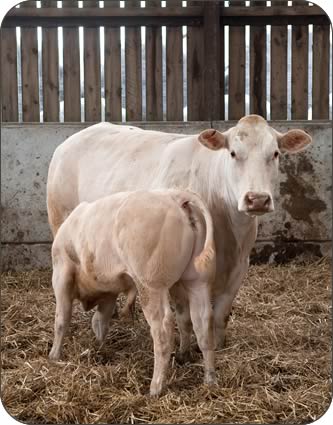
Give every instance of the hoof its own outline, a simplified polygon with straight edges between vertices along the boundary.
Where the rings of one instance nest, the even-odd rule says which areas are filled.
[[[60,358],[60,353],[53,352],[53,350],[51,350],[51,352],[49,354],[48,359],[51,361],[58,361]]]
[[[191,351],[181,352],[177,351],[175,355],[176,362],[181,365],[185,364],[186,363],[190,363],[194,360],[190,352]]]
[[[212,370],[205,373],[205,376],[204,383],[209,386],[215,386],[217,384],[217,380],[215,371]]]
[[[159,386],[151,385],[150,390],[150,397],[154,399],[156,399],[160,397],[162,390],[162,386],[158,385]]]

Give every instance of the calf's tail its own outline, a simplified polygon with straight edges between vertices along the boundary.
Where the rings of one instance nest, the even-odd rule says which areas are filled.
[[[195,193],[187,190],[185,194],[182,192],[181,201],[181,205],[184,210],[188,209],[188,204],[190,204],[200,211],[203,216],[205,222],[206,228],[206,236],[204,245],[203,249],[200,254],[196,257],[194,261],[194,265],[198,273],[204,273],[215,274],[216,250],[215,251],[214,232],[213,221],[210,213],[207,207],[200,197]],[[190,221],[191,223],[194,219],[191,211],[188,211]]]

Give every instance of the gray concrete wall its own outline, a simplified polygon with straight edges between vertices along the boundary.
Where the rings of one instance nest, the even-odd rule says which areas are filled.
[[[2,265],[4,270],[15,269],[43,268],[50,266],[50,254],[51,236],[48,225],[46,207],[46,185],[48,165],[55,148],[71,135],[79,131],[89,124],[8,124],[2,126],[1,161],[1,200],[2,222],[1,234],[2,254]],[[297,155],[287,155],[282,158],[280,167],[281,171],[275,199],[276,211],[272,214],[265,216],[260,223],[258,239],[252,258],[256,261],[282,262],[305,253],[310,253],[318,256],[330,254],[331,227],[332,143],[332,128],[330,122],[276,122],[271,124],[280,132],[292,128],[303,128],[312,135],[314,142],[311,148]],[[234,123],[226,122],[197,122],[195,123],[132,123],[141,127],[172,132],[195,134],[206,128],[214,127],[220,130],[230,127]]]

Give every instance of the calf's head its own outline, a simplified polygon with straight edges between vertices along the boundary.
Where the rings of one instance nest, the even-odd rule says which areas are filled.
[[[296,153],[302,150],[311,143],[312,139],[308,134],[301,130],[291,130],[283,134],[270,127],[265,119],[256,115],[249,115],[241,119],[236,126],[223,133],[211,129],[203,131],[199,136],[200,143],[212,150],[219,150],[217,160],[218,174],[222,181],[214,183],[222,185],[227,189],[223,191],[230,197],[230,202],[236,202],[239,211],[251,216],[264,214],[274,210],[273,191],[278,175],[279,156],[284,153]]]

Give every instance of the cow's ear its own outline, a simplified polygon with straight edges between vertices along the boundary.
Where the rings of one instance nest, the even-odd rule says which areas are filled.
[[[294,129],[295,130],[290,130],[284,134],[278,133],[277,139],[279,148],[282,153],[286,152],[291,153],[297,153],[303,150],[310,144],[311,144],[312,140],[311,136],[302,130]]]
[[[198,137],[200,143],[206,147],[212,150],[218,150],[222,148],[227,148],[227,137],[222,133],[216,130],[212,129],[207,129],[200,133]]]

